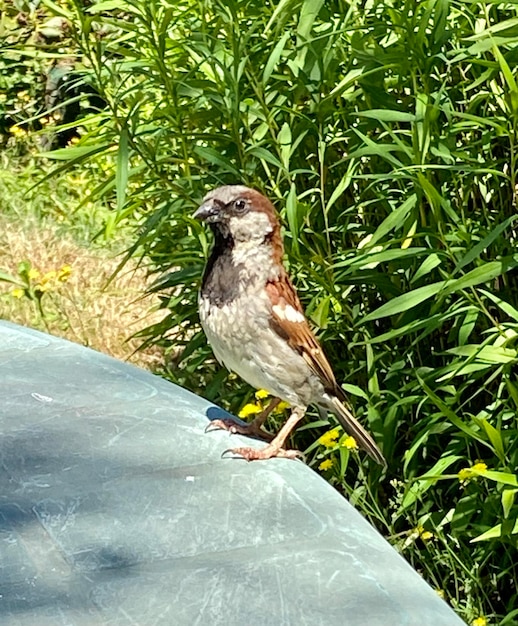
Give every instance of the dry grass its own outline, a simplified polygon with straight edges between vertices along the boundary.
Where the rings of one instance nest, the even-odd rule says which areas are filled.
[[[100,249],[84,249],[68,236],[59,235],[55,227],[43,225],[32,220],[14,222],[6,217],[0,217],[0,269],[16,277],[20,262],[27,261],[41,276],[69,265],[72,269],[66,282],[55,279],[48,281],[48,289],[41,298],[43,317],[39,311],[37,304],[26,296],[13,294],[14,285],[0,281],[0,317],[19,324],[45,331],[153,370],[161,363],[163,355],[156,347],[134,353],[141,342],[137,339],[131,339],[131,335],[148,325],[159,320],[163,314],[153,309],[157,303],[155,297],[149,296],[142,297],[148,283],[145,270],[130,262],[114,280],[108,284],[109,279],[121,259]]]

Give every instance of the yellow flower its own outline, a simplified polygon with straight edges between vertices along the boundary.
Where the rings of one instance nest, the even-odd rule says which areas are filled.
[[[330,448],[336,446],[339,435],[339,432],[337,428],[335,428],[323,434],[318,440],[320,444],[326,447]]]
[[[16,298],[22,298],[24,295],[24,290],[20,288],[16,288],[11,291],[11,295]]]
[[[346,438],[341,441],[341,445],[349,450],[353,450],[358,449],[358,445],[356,441],[353,436],[347,436]]]
[[[472,467],[467,468],[463,468],[458,472],[457,476],[460,482],[466,482],[477,476],[477,472],[482,472],[487,470],[487,464],[481,461],[477,461]]]
[[[28,276],[29,280],[37,280],[40,276],[40,272],[35,268],[30,268],[28,272]]]
[[[472,476],[472,472],[470,468],[463,468],[458,472],[457,476],[460,482],[463,482],[470,479]]]
[[[60,269],[57,274],[57,279],[61,282],[66,282],[70,276],[72,272],[72,267],[69,265],[63,265]]]
[[[22,137],[27,134],[25,130],[21,128],[17,125],[14,125],[9,128],[9,132],[16,138],[18,138]]]
[[[445,599],[445,593],[443,589],[440,589],[439,588],[435,589],[436,594],[440,597],[440,598]]]
[[[426,542],[434,538],[434,534],[433,533],[429,531],[423,530],[420,534],[421,539]]]
[[[251,415],[254,415],[261,412],[262,411],[262,407],[256,404],[248,403],[240,410],[238,414],[240,418],[245,418]]]
[[[324,459],[326,460],[322,461],[318,467],[318,469],[324,471],[330,469],[334,464],[333,460],[331,459]]]
[[[69,140],[67,145],[74,145],[79,143],[80,139],[79,137],[75,136]]]
[[[283,413],[286,409],[290,408],[290,404],[289,403],[285,401],[281,401],[276,407],[273,412],[275,414],[279,414]]]
[[[487,619],[483,616],[481,616],[473,620],[472,625],[473,626],[487,626]]]
[[[259,389],[255,394],[256,399],[261,400],[261,399],[265,399],[270,395],[268,391],[264,389]]]

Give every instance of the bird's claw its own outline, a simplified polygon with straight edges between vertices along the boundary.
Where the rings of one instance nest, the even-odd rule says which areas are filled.
[[[205,429],[205,433],[215,430],[227,430],[231,435],[235,434],[239,434],[256,438],[269,442],[273,439],[273,435],[255,426],[253,422],[249,424],[241,424],[231,419],[215,419],[210,422]]]
[[[247,461],[262,460],[273,458],[286,458],[294,460],[299,459],[304,460],[304,455],[299,450],[288,450],[271,446],[267,446],[264,448],[260,449],[249,447],[229,448],[222,453],[221,458],[241,458]],[[226,457],[224,456],[231,453],[232,457]]]
[[[227,430],[231,434],[236,434],[237,430],[237,423],[230,419],[215,419],[210,422],[206,427],[204,432],[206,433],[218,430]]]

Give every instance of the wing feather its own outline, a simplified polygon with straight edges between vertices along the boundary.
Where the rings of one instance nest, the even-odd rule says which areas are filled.
[[[310,328],[297,294],[287,274],[285,272],[278,280],[269,282],[266,287],[269,296],[272,303],[273,328],[277,333],[288,341],[289,345],[297,351],[304,359],[313,372],[318,376],[327,391],[331,391],[342,399],[344,395],[342,391],[338,386],[331,367],[319,343]]]
[[[310,328],[295,290],[288,276],[285,272],[278,280],[269,282],[266,288],[272,304],[272,329],[282,337],[302,356],[310,368],[319,378],[329,396],[329,405],[323,405],[334,413],[346,431],[354,437],[359,445],[364,448],[375,461],[382,465],[386,465],[386,461],[371,435],[361,425],[353,415],[345,393],[337,383],[331,367],[320,345]]]

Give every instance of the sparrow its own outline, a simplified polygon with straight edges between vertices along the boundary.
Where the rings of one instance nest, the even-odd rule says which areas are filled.
[[[214,235],[214,243],[204,271],[198,301],[200,321],[217,360],[229,370],[237,374],[254,388],[267,390],[274,398],[268,407],[245,427],[226,420],[218,420],[216,425],[229,430],[260,437],[270,442],[265,448],[239,447],[229,451],[250,461],[275,457],[295,458],[301,454],[297,451],[284,449],[285,441],[304,416],[309,405],[316,405],[320,412],[332,412],[343,427],[378,464],[386,465],[386,461],[372,437],[354,417],[344,392],[337,383],[331,367],[305,316],[299,298],[282,262],[284,250],[279,221],[273,204],[260,192],[242,185],[226,185],[215,189],[206,195],[193,217],[208,224]],[[263,430],[262,424],[281,399],[292,407],[291,415],[274,438]]]

